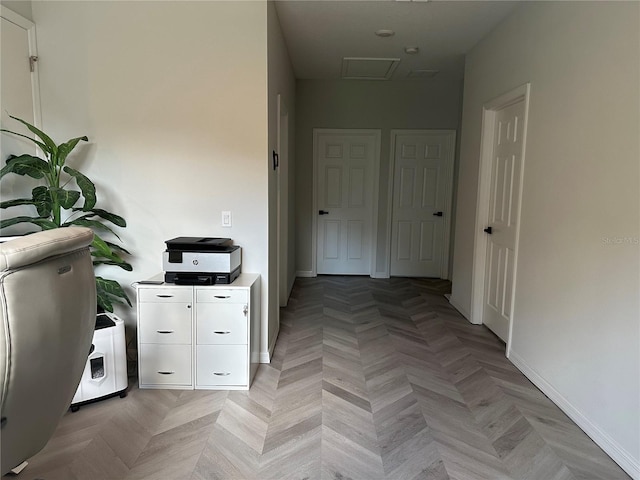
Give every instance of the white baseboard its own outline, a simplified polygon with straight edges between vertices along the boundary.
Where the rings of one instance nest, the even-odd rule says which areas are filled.
[[[387,279],[390,278],[389,273],[387,272],[374,272],[371,276],[371,278],[383,279]]]
[[[470,314],[465,308],[461,306],[455,298],[451,296],[447,297],[447,298],[450,304],[466,319],[470,321],[470,317],[471,318]]]
[[[296,271],[296,277],[307,278],[314,278],[317,276],[311,271]]]
[[[259,357],[259,363],[269,364],[270,362],[270,354],[267,350],[267,352],[260,352]]]
[[[272,339],[267,352],[260,352],[259,363],[264,363],[269,364],[273,355],[279,332],[279,324],[278,329]]]
[[[635,480],[640,480],[640,460],[636,459],[607,434],[594,424],[581,412],[575,407],[547,381],[533,369],[529,367],[524,359],[511,350],[508,357],[517,368],[570,418],[598,445],[629,475]]]

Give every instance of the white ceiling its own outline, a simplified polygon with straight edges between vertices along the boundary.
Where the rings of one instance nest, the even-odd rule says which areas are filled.
[[[276,0],[275,5],[296,76],[300,79],[339,79],[342,71],[342,58],[350,57],[400,58],[400,63],[393,73],[391,80],[406,79],[411,70],[439,70],[437,78],[462,78],[464,69],[464,55],[514,9],[519,1],[461,1],[331,0]],[[396,32],[393,37],[381,38],[373,33],[380,29],[390,29]],[[405,54],[404,47],[415,46],[419,48],[419,53],[415,55]]]

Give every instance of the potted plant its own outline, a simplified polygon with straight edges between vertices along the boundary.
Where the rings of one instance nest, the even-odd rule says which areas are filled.
[[[58,145],[45,133],[22,119],[12,116],[10,117],[26,126],[38,139],[5,129],[0,131],[23,137],[35,143],[44,154],[42,158],[28,154],[8,157],[6,164],[0,171],[0,180],[7,174],[25,175],[45,183],[33,188],[31,198],[20,198],[0,202],[0,208],[5,209],[21,205],[30,205],[35,208],[36,216],[18,216],[0,219],[0,230],[16,224],[25,223],[34,225],[43,230],[72,226],[82,226],[91,228],[95,234],[91,249],[94,266],[105,265],[115,265],[127,271],[131,271],[133,267],[120,256],[128,253],[123,247],[103,239],[100,235],[104,233],[110,233],[120,240],[109,224],[124,228],[127,224],[123,217],[95,207],[97,200],[95,184],[79,171],[65,165],[68,156],[81,141],[89,141],[86,136],[74,138]],[[120,284],[116,281],[96,276],[97,304],[99,309],[113,313],[113,303],[126,303],[131,307],[131,302]]]

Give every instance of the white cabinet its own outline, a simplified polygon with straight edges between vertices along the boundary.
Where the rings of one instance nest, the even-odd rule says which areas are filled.
[[[137,284],[138,306],[138,348],[140,388],[223,389],[248,389],[258,367],[260,328],[260,284],[258,274],[241,274],[232,284],[215,286],[189,286],[169,284],[155,285],[141,283]]]
[[[193,319],[193,288],[188,286],[165,285],[138,285],[137,291],[138,307],[138,364],[140,388],[175,388],[188,389],[193,388]]]

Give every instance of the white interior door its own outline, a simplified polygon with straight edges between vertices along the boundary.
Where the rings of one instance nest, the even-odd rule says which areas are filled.
[[[404,132],[399,131],[392,134],[392,143],[394,147],[394,179],[391,236],[390,276],[426,277],[447,278],[449,233],[451,209],[451,199],[455,137],[455,131],[426,131]]]
[[[519,217],[519,204],[521,185],[521,175],[523,152],[523,133],[525,106],[523,99],[496,112],[495,119],[493,143],[493,154],[491,158],[491,172],[489,214],[486,228],[487,240],[483,313],[483,322],[499,337],[507,343],[510,328],[515,270],[515,255]]]
[[[14,120],[10,119],[9,115],[21,118],[34,125],[40,126],[40,118],[37,73],[37,62],[30,62],[30,57],[37,56],[35,41],[35,27],[33,23],[3,6],[0,6],[1,19],[0,32],[0,98],[1,112],[0,127],[27,134],[26,128]],[[2,133],[0,140],[0,165],[4,166],[7,157],[11,154],[18,155],[26,153],[37,154],[34,143],[25,139]],[[33,186],[33,179],[16,175],[7,175],[2,181],[1,199],[30,197]],[[19,234],[34,230],[32,225],[23,224],[8,228],[6,234]],[[32,215],[36,212],[29,206],[18,206],[11,209],[11,215]]]
[[[314,134],[316,198],[315,202],[317,219],[316,236],[316,273],[321,274],[353,274],[370,275],[371,271],[374,241],[374,220],[375,186],[377,177],[380,139],[379,131],[329,130],[316,130]]]

